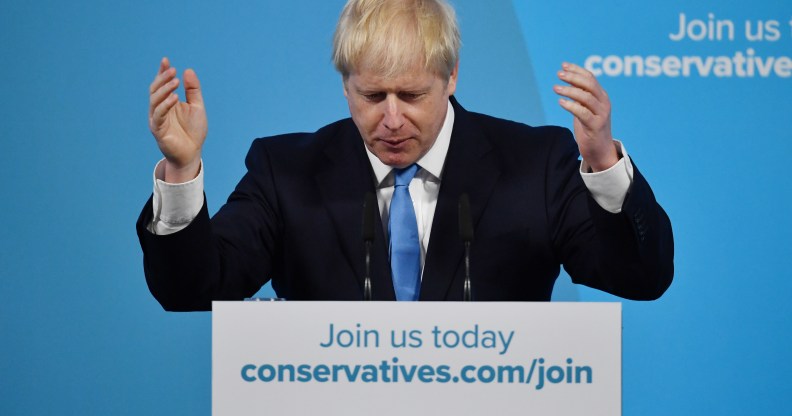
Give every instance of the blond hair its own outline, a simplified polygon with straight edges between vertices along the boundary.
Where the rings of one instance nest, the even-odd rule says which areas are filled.
[[[419,65],[430,71],[447,79],[457,64],[459,58],[460,36],[454,9],[443,0],[349,0],[342,12],[334,34],[332,59],[337,70],[346,78],[353,72],[367,70],[384,77],[398,76]]]

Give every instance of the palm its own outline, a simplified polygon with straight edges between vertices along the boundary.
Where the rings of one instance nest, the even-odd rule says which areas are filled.
[[[186,162],[190,160],[192,155],[199,153],[207,134],[207,121],[205,109],[202,105],[193,104],[185,102],[178,102],[165,116],[160,126],[152,131],[164,156],[170,160]]]
[[[564,63],[558,77],[569,86],[554,86],[555,92],[567,98],[560,100],[560,105],[574,116],[573,121],[574,132],[581,155],[591,168],[597,171],[608,169],[616,163],[619,157],[616,151],[611,134],[611,105],[607,94],[593,75],[588,71],[576,65]]]
[[[171,67],[166,57],[161,62],[159,71],[150,87],[149,127],[156,140],[161,151],[171,166],[177,169],[197,168],[200,158],[201,148],[207,135],[207,119],[198,78],[194,71],[188,69],[184,73],[184,87],[186,102],[180,102],[175,92],[180,82],[176,75],[176,69]]]
[[[595,146],[598,140],[601,140],[599,136],[604,136],[610,139],[610,128],[607,119],[603,120],[589,120],[589,124],[585,124],[579,117],[573,117],[573,123],[574,135],[580,146],[586,148]]]

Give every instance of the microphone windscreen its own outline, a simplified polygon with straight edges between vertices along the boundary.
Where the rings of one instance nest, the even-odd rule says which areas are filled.
[[[363,207],[363,216],[362,237],[364,241],[373,241],[375,233],[375,223],[377,216],[378,205],[377,200],[374,194],[368,191],[365,195]]]
[[[459,209],[458,213],[459,217],[459,229],[460,237],[463,242],[472,242],[474,237],[470,206],[468,195],[464,193],[459,196]]]

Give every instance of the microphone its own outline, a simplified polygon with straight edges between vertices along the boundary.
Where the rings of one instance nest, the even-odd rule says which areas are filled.
[[[362,223],[362,238],[364,243],[365,253],[365,267],[363,295],[364,301],[372,301],[372,293],[370,271],[370,265],[371,249],[375,234],[375,224],[377,216],[378,203],[374,193],[368,192],[364,196]]]
[[[462,193],[459,198],[458,210],[459,228],[459,234],[465,248],[465,274],[463,290],[463,301],[472,301],[472,292],[470,274],[470,248],[474,237],[472,220],[471,215],[469,199],[467,193]]]

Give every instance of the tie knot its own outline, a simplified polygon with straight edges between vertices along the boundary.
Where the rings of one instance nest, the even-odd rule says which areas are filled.
[[[395,186],[409,186],[409,184],[415,175],[419,167],[417,164],[413,164],[405,168],[399,169],[394,169]]]

